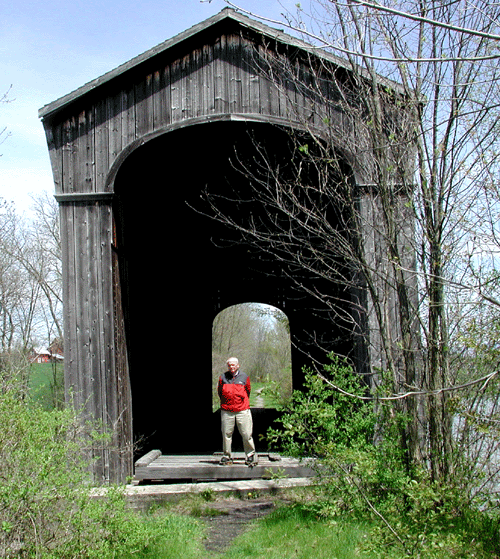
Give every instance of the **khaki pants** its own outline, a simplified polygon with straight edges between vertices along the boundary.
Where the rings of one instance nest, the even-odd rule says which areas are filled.
[[[232,455],[231,446],[232,448],[232,438],[235,426],[236,425],[242,438],[245,453],[247,457],[255,454],[255,447],[252,434],[253,428],[253,422],[250,409],[239,412],[232,412],[225,410],[221,410],[221,425],[223,441],[223,454],[230,458]]]

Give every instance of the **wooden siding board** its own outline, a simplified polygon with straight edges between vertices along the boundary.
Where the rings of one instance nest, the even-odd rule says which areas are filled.
[[[62,142],[61,146],[62,156],[62,172],[61,191],[66,193],[75,191],[74,181],[74,177],[73,173],[75,164],[75,152],[74,139],[76,136],[76,125],[75,118],[71,117],[63,122],[62,127]]]
[[[241,45],[239,35],[230,35],[227,40],[228,87],[229,93],[228,92],[229,111],[232,113],[242,113],[242,92],[241,57]]]
[[[78,407],[83,405],[82,391],[84,391],[80,374],[80,355],[78,343],[78,333],[81,325],[77,309],[77,292],[79,279],[77,275],[77,252],[76,233],[78,229],[73,206],[62,206],[61,210],[63,250],[62,248],[64,277],[63,285],[64,309],[64,321],[65,325],[67,353],[65,363],[66,391],[70,397],[69,391],[74,391],[73,398]],[[77,165],[78,157],[76,142],[78,129],[77,118],[73,116],[64,121],[62,125],[62,143],[61,147],[62,155],[62,183],[61,188],[64,193],[69,193],[77,191],[79,186],[75,181],[75,169]]]
[[[277,94],[279,98],[280,116],[283,118],[292,118],[296,102],[295,93],[295,88],[292,80],[288,72],[288,64],[281,60],[277,63],[284,69],[280,73],[280,78],[277,87]]]
[[[120,412],[118,408],[118,385],[116,376],[117,372],[115,368],[114,350],[113,291],[111,243],[112,239],[112,215],[110,205],[101,203],[96,206],[99,213],[98,223],[99,229],[98,236],[100,240],[99,248],[100,258],[100,266],[98,271],[99,291],[99,331],[100,365],[104,407],[102,411],[102,419],[105,425],[109,425],[112,435],[113,447],[118,448],[119,440],[117,431]],[[116,454],[116,450],[107,450],[106,479],[110,479],[112,471],[116,471],[119,466],[119,458]]]
[[[72,396],[72,392],[75,391],[74,397],[78,399],[78,394],[79,380],[77,375],[78,369],[78,359],[76,341],[77,322],[75,309],[76,301],[75,247],[74,240],[74,214],[72,205],[60,205],[61,232],[62,261],[63,265],[63,320],[65,336],[65,359],[64,363],[65,377],[65,390],[67,402]]]
[[[114,350],[112,354],[113,371],[117,386],[117,444],[116,448],[120,454],[118,458],[118,466],[115,472],[115,479],[122,480],[133,474],[133,431],[131,407],[131,389],[128,369],[127,348],[122,301],[122,289],[120,278],[119,262],[116,244],[116,223],[112,215],[112,245],[110,253],[112,261],[112,290],[113,336]]]
[[[92,320],[92,305],[96,303],[93,300],[92,270],[95,260],[95,254],[92,248],[92,221],[89,212],[89,204],[75,204],[76,216],[75,224],[78,229],[75,236],[77,249],[76,254],[76,261],[78,284],[76,306],[78,314],[78,322],[80,326],[77,333],[77,340],[79,353],[80,373],[85,395],[89,398],[86,410],[94,416],[99,408],[96,404],[96,377]]]
[[[161,74],[160,70],[155,70],[152,75],[152,94],[153,124],[153,129],[156,130],[161,127],[161,118],[162,114],[161,105]]]
[[[242,36],[241,43],[241,66],[242,70],[241,75],[241,86],[242,94],[241,109],[243,113],[259,113],[259,86],[258,88],[259,79],[256,71],[254,58],[255,54],[255,48],[252,42]]]
[[[110,124],[109,105],[107,97],[98,101],[95,106],[95,152],[94,156],[95,166],[95,191],[100,192],[104,192],[108,172],[110,165],[110,133],[109,128]]]
[[[94,111],[92,106],[90,108],[83,111],[78,115],[78,127],[77,138],[75,142],[76,148],[76,154],[74,170],[75,174],[75,187],[78,192],[90,192],[95,191],[95,140]]]
[[[269,79],[268,77],[267,82],[267,93],[269,96],[269,102],[268,100],[269,107],[269,114],[275,116],[280,116],[280,102],[279,87],[276,83],[276,79]],[[271,58],[275,55],[271,54]]]
[[[294,120],[301,121],[301,123],[304,119],[304,90],[303,86],[298,83],[300,76],[300,65],[297,61],[291,68],[291,88],[293,92],[292,99],[293,99],[292,104],[293,115]]]
[[[187,118],[193,118],[199,116],[201,112],[200,107],[201,104],[200,99],[199,79],[198,79],[200,64],[200,58],[198,49],[195,49],[190,56],[190,65],[187,83],[188,88],[186,101],[187,101],[188,112],[186,114]]]
[[[121,127],[122,149],[124,149],[136,139],[135,108],[135,101],[134,86],[132,85],[122,90]]]
[[[152,74],[148,74],[142,79],[137,82],[135,86],[135,108],[136,106],[135,117],[136,124],[135,139],[144,136],[153,131],[154,127],[152,90],[153,80]]]
[[[311,93],[313,85],[311,73],[305,68],[303,64],[300,64],[298,74],[300,84],[302,84],[299,109],[301,112],[301,117],[302,121],[312,125],[315,124],[315,111]]]
[[[202,70],[199,72],[202,80],[202,92],[203,114],[208,115],[214,114],[215,110],[215,98],[214,75],[214,56],[213,47],[210,45],[204,45],[202,49]]]
[[[105,390],[106,382],[101,365],[101,359],[103,348],[100,344],[101,340],[101,328],[100,319],[102,302],[100,298],[99,278],[102,265],[99,234],[100,203],[90,203],[81,208],[84,215],[87,229],[86,242],[86,250],[90,258],[82,259],[82,271],[87,275],[87,292],[86,297],[82,297],[81,304],[83,305],[82,312],[86,316],[87,325],[84,343],[82,347],[83,355],[87,354],[88,366],[87,370],[89,387],[87,393],[90,397],[89,402],[91,416],[107,426],[108,404],[105,398]],[[94,457],[98,459],[99,476],[103,481],[106,477],[107,459],[107,453],[103,445],[99,445],[94,451]]]
[[[191,55],[186,55],[181,60],[181,76],[179,85],[180,87],[181,111],[181,120],[189,119],[193,116],[192,79],[192,60]]]
[[[197,48],[193,50],[192,57],[192,76],[191,80],[192,94],[192,117],[198,117],[204,114],[203,80],[203,74],[202,70],[203,66],[203,53],[201,48]]]
[[[260,113],[266,115],[272,115],[271,96],[271,81],[265,71],[261,71],[259,75],[259,105]],[[265,47],[261,46],[259,48],[259,56],[265,60],[266,54]]]
[[[162,121],[163,119],[164,126],[172,123],[172,106],[171,83],[172,80],[171,75],[171,68],[168,64],[163,71],[162,77],[164,81],[164,95],[163,99],[164,103],[164,111],[165,111]]]
[[[214,84],[215,114],[223,114],[228,113],[229,109],[228,96],[227,58],[227,39],[226,35],[221,35],[219,39],[215,41],[214,50]]]
[[[172,61],[171,68],[171,78],[170,85],[171,99],[172,103],[171,108],[172,122],[180,121],[182,118],[182,94],[181,81],[182,77],[181,68],[181,60]]]
[[[155,71],[153,75],[153,85],[152,89],[153,99],[153,126],[154,130],[158,130],[170,124],[171,120],[170,83],[170,69],[168,65]]]
[[[123,147],[122,128],[122,91],[111,95],[106,98],[108,126],[108,164],[109,166],[106,175],[106,181],[102,191],[110,190],[111,186],[107,182],[109,170],[122,151]]]
[[[62,124],[58,123],[57,125],[51,126],[45,122],[43,124],[48,148],[54,186],[56,192],[60,192],[62,185],[62,172],[63,174],[61,151],[60,147],[62,143]]]
[[[85,223],[81,216],[81,207],[76,205],[68,205],[68,208],[71,212],[71,221],[67,224],[71,226],[69,232],[71,244],[72,259],[71,264],[70,291],[71,312],[70,319],[74,324],[74,328],[72,332],[72,338],[70,341],[73,352],[73,364],[75,368],[76,389],[75,396],[75,404],[80,407],[86,404],[87,395],[89,395],[88,376],[87,370],[88,366],[88,360],[86,360],[81,346],[85,343],[84,338],[87,325],[83,312],[82,303],[82,291],[86,292],[87,286],[86,278],[82,278],[82,237],[85,238],[86,234],[86,225],[84,230]]]

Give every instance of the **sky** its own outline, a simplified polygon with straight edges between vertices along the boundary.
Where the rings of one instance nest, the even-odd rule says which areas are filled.
[[[45,3],[38,0],[20,0],[16,2],[2,2],[0,8],[0,98],[8,92],[8,103],[0,103],[0,132],[5,126],[9,134],[0,145],[0,198],[13,202],[19,213],[28,215],[33,196],[44,191],[54,193],[52,173],[43,126],[38,116],[39,109],[168,39],[218,13],[227,6],[225,0],[144,0],[140,2],[128,0],[51,0]],[[280,15],[287,9],[293,10],[296,1],[284,0],[242,0],[234,3],[253,13],[272,19],[281,19]]]

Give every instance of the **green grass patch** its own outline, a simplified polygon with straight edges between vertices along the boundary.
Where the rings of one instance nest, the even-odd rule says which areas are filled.
[[[149,517],[144,520],[147,531],[154,534],[146,548],[121,559],[207,559],[208,555],[203,544],[205,528],[199,520],[189,516],[164,513]]]
[[[182,557],[184,559],[346,559],[360,557],[359,548],[368,535],[368,528],[359,522],[338,523],[327,521],[319,518],[299,505],[280,507],[265,517],[255,521],[244,534],[236,538],[228,550],[221,554],[207,551],[204,546],[206,527],[197,514],[193,517],[187,514],[177,515],[168,510],[158,511],[144,520],[150,531],[156,533],[157,537],[151,539],[147,548],[124,559],[170,559]],[[376,555],[364,554],[366,559],[375,559]]]
[[[53,409],[60,406],[64,400],[64,365],[61,363],[31,363],[29,370],[29,381],[28,386],[33,400],[47,410]]]
[[[252,391],[250,397],[250,407],[257,407],[257,406],[259,397],[264,402],[264,406],[258,406],[268,409],[276,409],[282,402],[278,391],[275,384],[271,382],[260,382],[254,381],[252,384]]]
[[[252,382],[252,390],[250,396],[250,406],[252,407],[256,407],[258,402],[259,398],[261,398],[265,400],[264,396],[261,391],[263,389],[266,387],[266,383],[262,382],[260,382],[254,381],[256,382]],[[268,407],[265,404],[264,407]]]
[[[187,497],[182,504],[169,505],[143,517],[148,535],[148,545],[138,553],[123,557],[123,559],[169,559],[175,557],[186,559],[352,559],[356,558],[373,559],[471,559],[491,559],[499,557],[496,553],[497,546],[493,541],[488,546],[488,541],[493,533],[497,534],[497,524],[489,535],[482,534],[481,525],[472,524],[467,531],[459,522],[450,523],[446,532],[434,531],[430,525],[428,532],[416,538],[401,523],[393,525],[405,542],[404,546],[390,538],[381,537],[383,522],[368,515],[360,519],[349,513],[334,517],[321,514],[317,494],[311,490],[296,496],[291,504],[281,505],[268,515],[251,522],[244,533],[236,538],[224,553],[209,552],[204,548],[207,526],[202,518],[219,514],[208,501],[197,496]]]
[[[237,538],[229,550],[219,557],[226,559],[261,559],[350,559],[359,557],[359,547],[368,536],[368,527],[356,522],[346,523],[329,522],[316,517],[299,506],[280,508],[266,517],[258,521],[253,529]],[[363,557],[375,557],[370,554]]]

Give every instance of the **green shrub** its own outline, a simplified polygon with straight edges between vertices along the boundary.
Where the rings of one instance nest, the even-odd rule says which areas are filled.
[[[120,488],[110,488],[107,497],[98,499],[91,497],[92,487],[89,473],[88,453],[82,451],[90,446],[100,447],[104,442],[90,424],[84,425],[76,413],[70,409],[47,411],[25,397],[20,397],[19,385],[15,381],[3,382],[3,391],[0,396],[0,557],[39,558],[78,558],[97,557],[101,559],[123,556],[127,551],[141,549],[148,544],[148,536],[139,518],[129,512]]]
[[[375,422],[375,417],[371,403],[362,399],[366,394],[366,388],[361,379],[344,360],[332,355],[330,364],[324,366],[324,377],[340,390],[334,390],[314,372],[306,369],[303,389],[294,391],[290,400],[281,409],[281,416],[277,421],[280,427],[268,429],[267,436],[271,446],[293,456],[311,456],[322,457],[329,456],[333,449],[339,449],[343,452],[348,449],[363,449],[372,444]]]
[[[314,516],[339,522],[366,522],[375,526],[363,546],[362,552],[381,558],[398,558],[415,557],[432,559],[445,557],[464,558],[500,557],[499,520],[474,507],[463,490],[467,483],[458,470],[452,484],[432,483],[426,469],[408,471],[399,437],[407,419],[392,408],[389,403],[375,414],[371,401],[359,398],[366,394],[365,388],[357,375],[341,360],[333,358],[332,363],[325,368],[325,377],[336,389],[310,371],[306,371],[303,392],[294,392],[290,404],[284,407],[277,426],[268,431],[269,440],[281,450],[299,457],[316,457],[320,482],[316,497],[304,505]],[[375,441],[375,428],[384,435]]]

